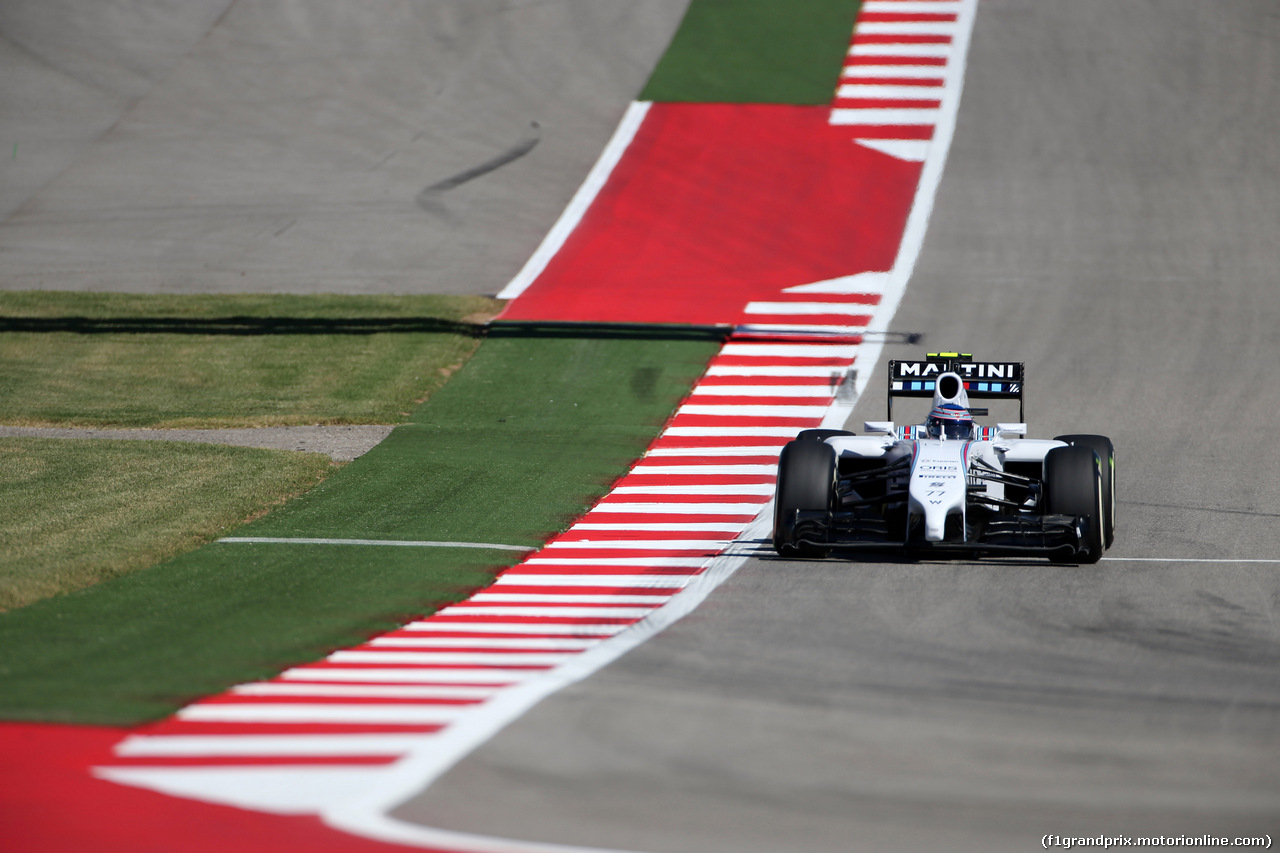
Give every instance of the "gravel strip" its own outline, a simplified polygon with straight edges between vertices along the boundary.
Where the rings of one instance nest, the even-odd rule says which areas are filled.
[[[338,462],[348,462],[362,455],[383,440],[395,427],[387,425],[345,425],[341,426],[310,426],[216,429],[106,429],[84,428],[44,428],[0,426],[0,437],[22,437],[172,441],[183,441],[321,453]]]

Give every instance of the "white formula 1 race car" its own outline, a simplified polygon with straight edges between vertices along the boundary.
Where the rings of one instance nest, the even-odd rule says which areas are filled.
[[[914,557],[1039,555],[1058,562],[1096,563],[1112,542],[1114,530],[1114,446],[1102,435],[1063,435],[1051,440],[1025,438],[1026,423],[975,424],[974,417],[986,417],[989,410],[970,407],[970,398],[1018,400],[1020,421],[1025,421],[1022,363],[973,362],[967,353],[930,353],[924,361],[889,361],[888,421],[865,423],[866,436],[829,428],[805,430],[783,448],[778,466],[773,544],[780,555],[824,557],[834,549],[899,549]],[[932,397],[933,406],[924,425],[896,426],[892,420],[895,397]]]

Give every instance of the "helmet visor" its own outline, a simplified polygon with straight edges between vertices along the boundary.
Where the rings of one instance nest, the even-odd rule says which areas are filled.
[[[973,422],[965,420],[953,420],[937,418],[930,418],[928,422],[928,433],[935,438],[944,438],[952,440],[966,440],[972,438],[973,432]]]

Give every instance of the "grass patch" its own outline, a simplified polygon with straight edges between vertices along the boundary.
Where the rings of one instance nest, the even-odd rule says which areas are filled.
[[[861,0],[693,0],[672,42],[640,95],[640,100],[713,103],[767,103],[809,105],[829,104],[834,96]]]
[[[202,428],[403,422],[418,403],[438,389],[478,346],[481,323],[497,311],[498,302],[482,297],[437,296],[153,295],[55,292],[0,292],[0,423],[23,426]]]
[[[647,447],[718,348],[720,339],[703,334],[659,330],[636,337],[594,337],[589,333],[543,334],[511,327],[495,329],[464,370],[376,449],[308,494],[254,525],[255,535],[390,538],[479,541],[536,546],[588,509]]]
[[[608,489],[657,433],[720,344],[714,337],[671,330],[628,334],[499,328],[455,377],[382,444],[288,505],[235,532],[239,535],[482,541],[535,545],[566,525]],[[82,591],[0,614],[0,718],[127,725],[165,716],[187,702],[346,647],[463,597],[519,558],[513,552],[369,547],[213,544]]]
[[[192,701],[222,691],[233,684],[271,677],[289,664],[313,661],[338,648],[350,647],[490,582],[502,552],[335,546],[211,545],[164,564],[80,592],[0,615],[0,715],[1,719],[127,726],[165,717]]]
[[[49,596],[75,590],[157,563],[210,541],[224,531],[317,484],[334,466],[322,455],[202,445],[182,445],[163,442],[94,441],[0,438],[0,506],[7,508],[0,526],[0,610],[12,609]]]

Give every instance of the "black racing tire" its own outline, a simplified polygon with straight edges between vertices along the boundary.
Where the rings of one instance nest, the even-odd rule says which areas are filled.
[[[835,501],[837,478],[837,463],[834,449],[822,441],[796,439],[784,446],[780,455],[776,488],[773,542],[775,550],[781,555],[825,557],[830,549],[795,544],[794,539],[794,515],[797,510],[810,511],[828,511]]]
[[[1085,446],[1054,447],[1046,454],[1044,462],[1045,513],[1086,517],[1082,553],[1068,556],[1051,555],[1050,559],[1056,562],[1097,563],[1103,552],[1103,496],[1100,460],[1094,450]]]
[[[1115,453],[1112,441],[1107,436],[1084,434],[1072,434],[1055,437],[1057,441],[1062,441],[1070,445],[1090,447],[1098,456],[1101,464],[1104,520],[1104,545],[1109,549],[1114,541],[1116,507],[1115,488]]]
[[[836,437],[853,436],[857,434],[848,430],[838,429],[813,428],[800,431],[797,435],[795,440],[805,440],[824,441],[830,437]]]

